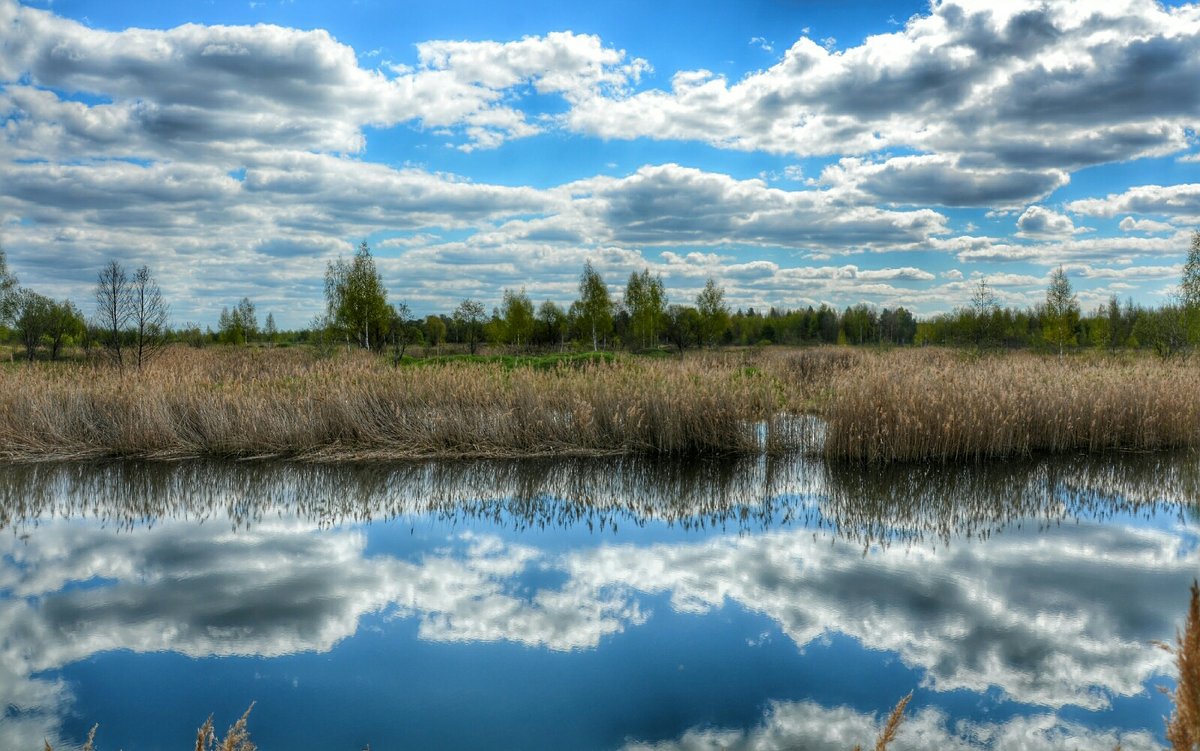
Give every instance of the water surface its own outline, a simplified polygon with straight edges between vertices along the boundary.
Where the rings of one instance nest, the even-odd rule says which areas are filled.
[[[100,749],[185,749],[209,712],[225,727],[255,701],[249,728],[262,749],[586,749],[847,748],[872,744],[878,724],[900,697],[914,693],[898,748],[1155,748],[1169,707],[1157,687],[1171,685],[1169,657],[1152,643],[1172,638],[1200,563],[1191,509],[1200,495],[1200,464],[1194,455],[1056,459],[969,467],[864,471],[803,461],[757,460],[690,467],[627,460],[343,466],[187,464],[38,465],[0,468],[0,749],[70,748],[98,721]]]

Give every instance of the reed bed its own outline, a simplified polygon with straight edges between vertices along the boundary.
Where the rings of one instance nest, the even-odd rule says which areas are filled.
[[[829,397],[822,410],[827,422],[823,450],[826,458],[879,464],[916,461],[969,462],[1050,452],[1146,451],[1198,446],[1200,439],[1200,367],[1188,361],[1163,361],[1149,358],[1061,357],[1018,353],[970,359],[949,351],[908,350],[877,354],[831,376]]]
[[[365,353],[324,360],[299,351],[191,350],[178,347],[140,373],[121,374],[114,369],[81,364],[58,367],[35,365],[0,369],[0,460],[127,458],[175,459],[190,457],[282,457],[307,460],[536,456],[737,454],[780,448],[787,435],[781,392],[774,378],[744,372],[735,359],[718,357],[642,360],[629,358],[542,370],[475,363],[450,363],[398,368]]]

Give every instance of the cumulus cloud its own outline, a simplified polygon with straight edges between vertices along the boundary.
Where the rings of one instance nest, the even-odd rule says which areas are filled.
[[[692,297],[700,270],[722,282],[733,305],[901,304],[925,313],[960,303],[952,289],[928,286],[941,266],[916,260],[834,275],[849,254],[878,251],[954,253],[964,262],[1122,263],[1167,253],[1154,236],[1084,244],[1070,236],[1071,218],[1038,206],[1081,166],[1183,150],[1197,111],[1195,81],[1200,10],[1147,4],[1011,3],[999,8],[976,0],[941,2],[896,30],[839,50],[804,36],[770,67],[733,82],[707,70],[670,72],[670,90],[641,87],[651,64],[592,35],[559,30],[512,40],[419,40],[414,59],[363,67],[370,57],[322,30],[192,24],[170,29],[99,30],[45,10],[0,0],[0,224],[6,249],[23,280],[54,296],[88,300],[94,270],[110,258],[155,269],[179,319],[212,322],[221,306],[248,294],[286,326],[303,326],[320,306],[323,265],[367,237],[388,238],[375,246],[398,296],[422,312],[451,308],[465,293],[494,302],[503,286],[525,286],[536,296],[567,301],[583,260],[620,277],[647,266],[666,275],[680,301]],[[610,139],[680,139],[789,156],[767,175],[794,183],[795,191],[675,163],[647,164],[619,177],[564,175],[557,185],[536,188],[489,184],[428,167],[372,163],[365,134],[391,128],[416,128],[467,152],[549,132],[583,133]],[[1171,230],[1150,216],[1200,217],[1197,186],[1146,186],[1065,206],[1073,215],[1131,215],[1122,230],[1155,236]],[[1014,238],[951,237],[955,207],[1027,208]],[[795,155],[840,156],[823,168],[794,164]],[[561,105],[562,114],[532,114],[540,96]],[[727,261],[678,261],[714,251]]]
[[[856,158],[846,158],[822,172],[821,182],[861,192],[865,198],[894,204],[913,205],[937,205],[961,207],[991,206],[996,207],[1017,206],[1042,197],[1070,181],[1067,174],[1060,170],[1038,170],[995,168],[961,169],[956,159],[931,155],[892,158],[879,163]]]
[[[713,276],[728,284],[733,304],[810,303],[788,287],[789,266],[775,261],[695,260],[687,253],[655,259],[649,249],[656,247],[771,247],[827,251],[913,247],[945,231],[945,217],[931,209],[893,210],[858,204],[831,188],[770,188],[763,182],[669,164],[643,167],[624,177],[596,177],[543,189],[494,185],[415,168],[395,168],[334,155],[292,152],[261,155],[255,164],[234,173],[206,164],[156,162],[146,165],[117,160],[91,164],[20,163],[12,166],[0,188],[0,216],[23,217],[5,232],[11,260],[29,282],[51,281],[49,293],[84,297],[97,269],[112,255],[156,269],[169,297],[188,299],[174,311],[184,320],[211,317],[213,311],[249,293],[282,322],[305,323],[319,303],[324,262],[353,248],[348,238],[379,232],[404,232],[406,238],[377,245],[383,275],[404,284],[394,294],[429,309],[450,309],[466,294],[494,300],[505,286],[527,286],[533,294],[568,302],[574,295],[579,268],[590,259],[604,272],[622,278],[649,265],[689,291],[697,277]],[[921,268],[909,266],[833,276],[817,271],[827,281],[821,300],[857,302],[863,281],[922,281],[933,277]],[[466,239],[443,241],[443,230],[458,230]],[[193,261],[208,256],[201,276]],[[876,289],[883,296],[903,290]]]
[[[1119,228],[1125,232],[1138,232],[1151,234],[1155,233],[1175,231],[1175,227],[1169,223],[1146,219],[1135,219],[1130,216],[1126,216],[1119,224]]]
[[[1170,186],[1150,185],[1136,186],[1118,194],[1110,194],[1104,198],[1081,199],[1069,203],[1067,207],[1070,212],[1088,215],[1110,217],[1120,213],[1132,212],[1146,214],[1173,216],[1200,216],[1200,184],[1179,184]]]
[[[933,748],[948,751],[994,748],[998,749],[1019,748],[1028,751],[1072,751],[1079,748],[1121,748],[1151,751],[1161,748],[1151,733],[1096,729],[1074,722],[1064,722],[1053,715],[1019,716],[1003,722],[952,721],[937,709],[923,708],[907,716],[889,747],[900,751],[922,751]],[[623,747],[625,751],[785,751],[800,748],[812,751],[838,751],[869,743],[882,731],[885,718],[859,712],[847,707],[824,707],[813,702],[774,702],[768,709],[761,723],[747,730],[727,730],[707,728],[692,728],[676,739],[655,743],[632,742]]]
[[[953,153],[981,163],[1012,168],[1068,168],[1143,155],[1160,154],[1187,148],[1186,130],[1200,110],[1200,100],[1190,83],[1200,74],[1200,19],[1194,7],[1171,9],[1148,3],[1013,2],[1002,5],[974,0],[936,3],[927,14],[913,16],[899,31],[871,36],[857,46],[834,52],[804,36],[792,45],[777,64],[732,83],[707,69],[675,73],[669,91],[653,89],[620,98],[597,97],[579,102],[565,117],[570,128],[608,138],[655,138],[705,141],[718,147],[803,155],[866,153],[901,146],[937,153]]]
[[[1067,216],[1050,210],[1043,207],[1034,205],[1027,208],[1020,216],[1017,221],[1018,237],[1040,238],[1068,236],[1076,231],[1073,221]]]
[[[135,154],[137,149],[177,156],[195,149],[246,156],[258,149],[290,148],[357,153],[365,147],[363,127],[413,122],[428,128],[454,128],[466,137],[465,148],[489,147],[541,131],[506,100],[506,92],[527,84],[539,93],[561,95],[571,102],[585,95],[618,95],[647,69],[649,64],[604,46],[598,37],[562,31],[506,43],[438,41],[419,43],[417,66],[393,68],[393,75],[360,67],[354,50],[322,30],[304,31],[271,25],[239,26],[186,25],[167,30],[129,29],[117,32],[97,30],[59,16],[4,0],[0,5],[0,34],[5,50],[0,76],[7,89],[0,101],[0,114],[8,115],[7,147],[18,152],[75,147],[86,156]],[[51,91],[90,94],[110,101],[91,105],[64,99]]]

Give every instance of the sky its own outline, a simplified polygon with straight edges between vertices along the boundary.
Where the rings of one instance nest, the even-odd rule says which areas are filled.
[[[368,241],[392,301],[406,301],[415,315],[450,311],[466,296],[495,306],[507,287],[565,304],[575,298],[582,265],[590,260],[619,298],[629,274],[646,269],[663,276],[671,302],[688,304],[711,276],[735,308],[871,305],[935,314],[964,305],[982,279],[1008,304],[1023,307],[1042,301],[1050,272],[1062,265],[1087,310],[1114,296],[1158,306],[1174,291],[1200,210],[1200,5],[1117,0],[1064,2],[762,0],[742,2],[482,3],[283,0],[149,3],[114,0],[0,0],[0,242],[22,284],[90,309],[96,272],[110,259],[155,273],[177,323],[214,324],[221,309],[247,296],[283,327],[303,326],[322,310],[326,264]]]

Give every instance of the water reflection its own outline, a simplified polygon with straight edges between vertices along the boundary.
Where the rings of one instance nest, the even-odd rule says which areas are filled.
[[[1122,697],[1140,696],[1167,661],[1149,642],[1169,638],[1200,559],[1184,510],[1198,498],[1197,462],[1190,456],[1059,459],[962,469],[934,468],[868,474],[814,463],[765,461],[691,468],[626,461],[338,467],[271,465],[37,465],[0,471],[0,524],[13,532],[0,547],[0,707],[0,747],[31,748],[54,737],[74,698],[58,673],[65,667],[111,651],[168,652],[197,657],[323,653],[358,634],[363,618],[378,613],[392,623],[414,622],[418,640],[449,645],[511,643],[564,656],[598,649],[631,629],[654,629],[656,602],[676,613],[711,616],[731,607],[766,619],[800,651],[841,635],[882,659],[898,659],[933,694],[998,692],[1003,701],[1029,708],[1004,723],[965,722],[930,704],[918,710],[910,726],[954,749],[973,739],[1040,738],[1031,748],[1108,746],[1149,747],[1151,735],[1100,730],[1058,717],[1063,708],[1100,712]],[[847,748],[872,733],[852,734],[874,721],[869,711],[780,700],[756,723],[725,731],[702,727],[653,741],[665,748],[773,748],[834,733],[828,747]],[[424,515],[442,521],[400,553],[387,547],[407,530],[375,521]],[[554,535],[525,533],[559,527],[605,529],[585,544],[550,545]],[[702,534],[659,534],[650,528],[662,522]]]
[[[1193,454],[1060,457],[959,467],[927,465],[867,469],[800,459],[764,458],[689,465],[629,458],[340,465],[187,462],[179,463],[39,464],[6,467],[0,473],[0,530],[11,528],[22,534],[45,518],[95,517],[109,525],[130,528],[163,519],[222,520],[239,529],[283,513],[327,527],[433,513],[446,520],[480,519],[518,529],[584,525],[595,531],[660,520],[686,529],[761,529],[795,523],[871,544],[908,540],[984,537],[1017,519],[1049,524],[1082,514],[1092,518],[1191,507],[1200,502],[1200,462]]]

